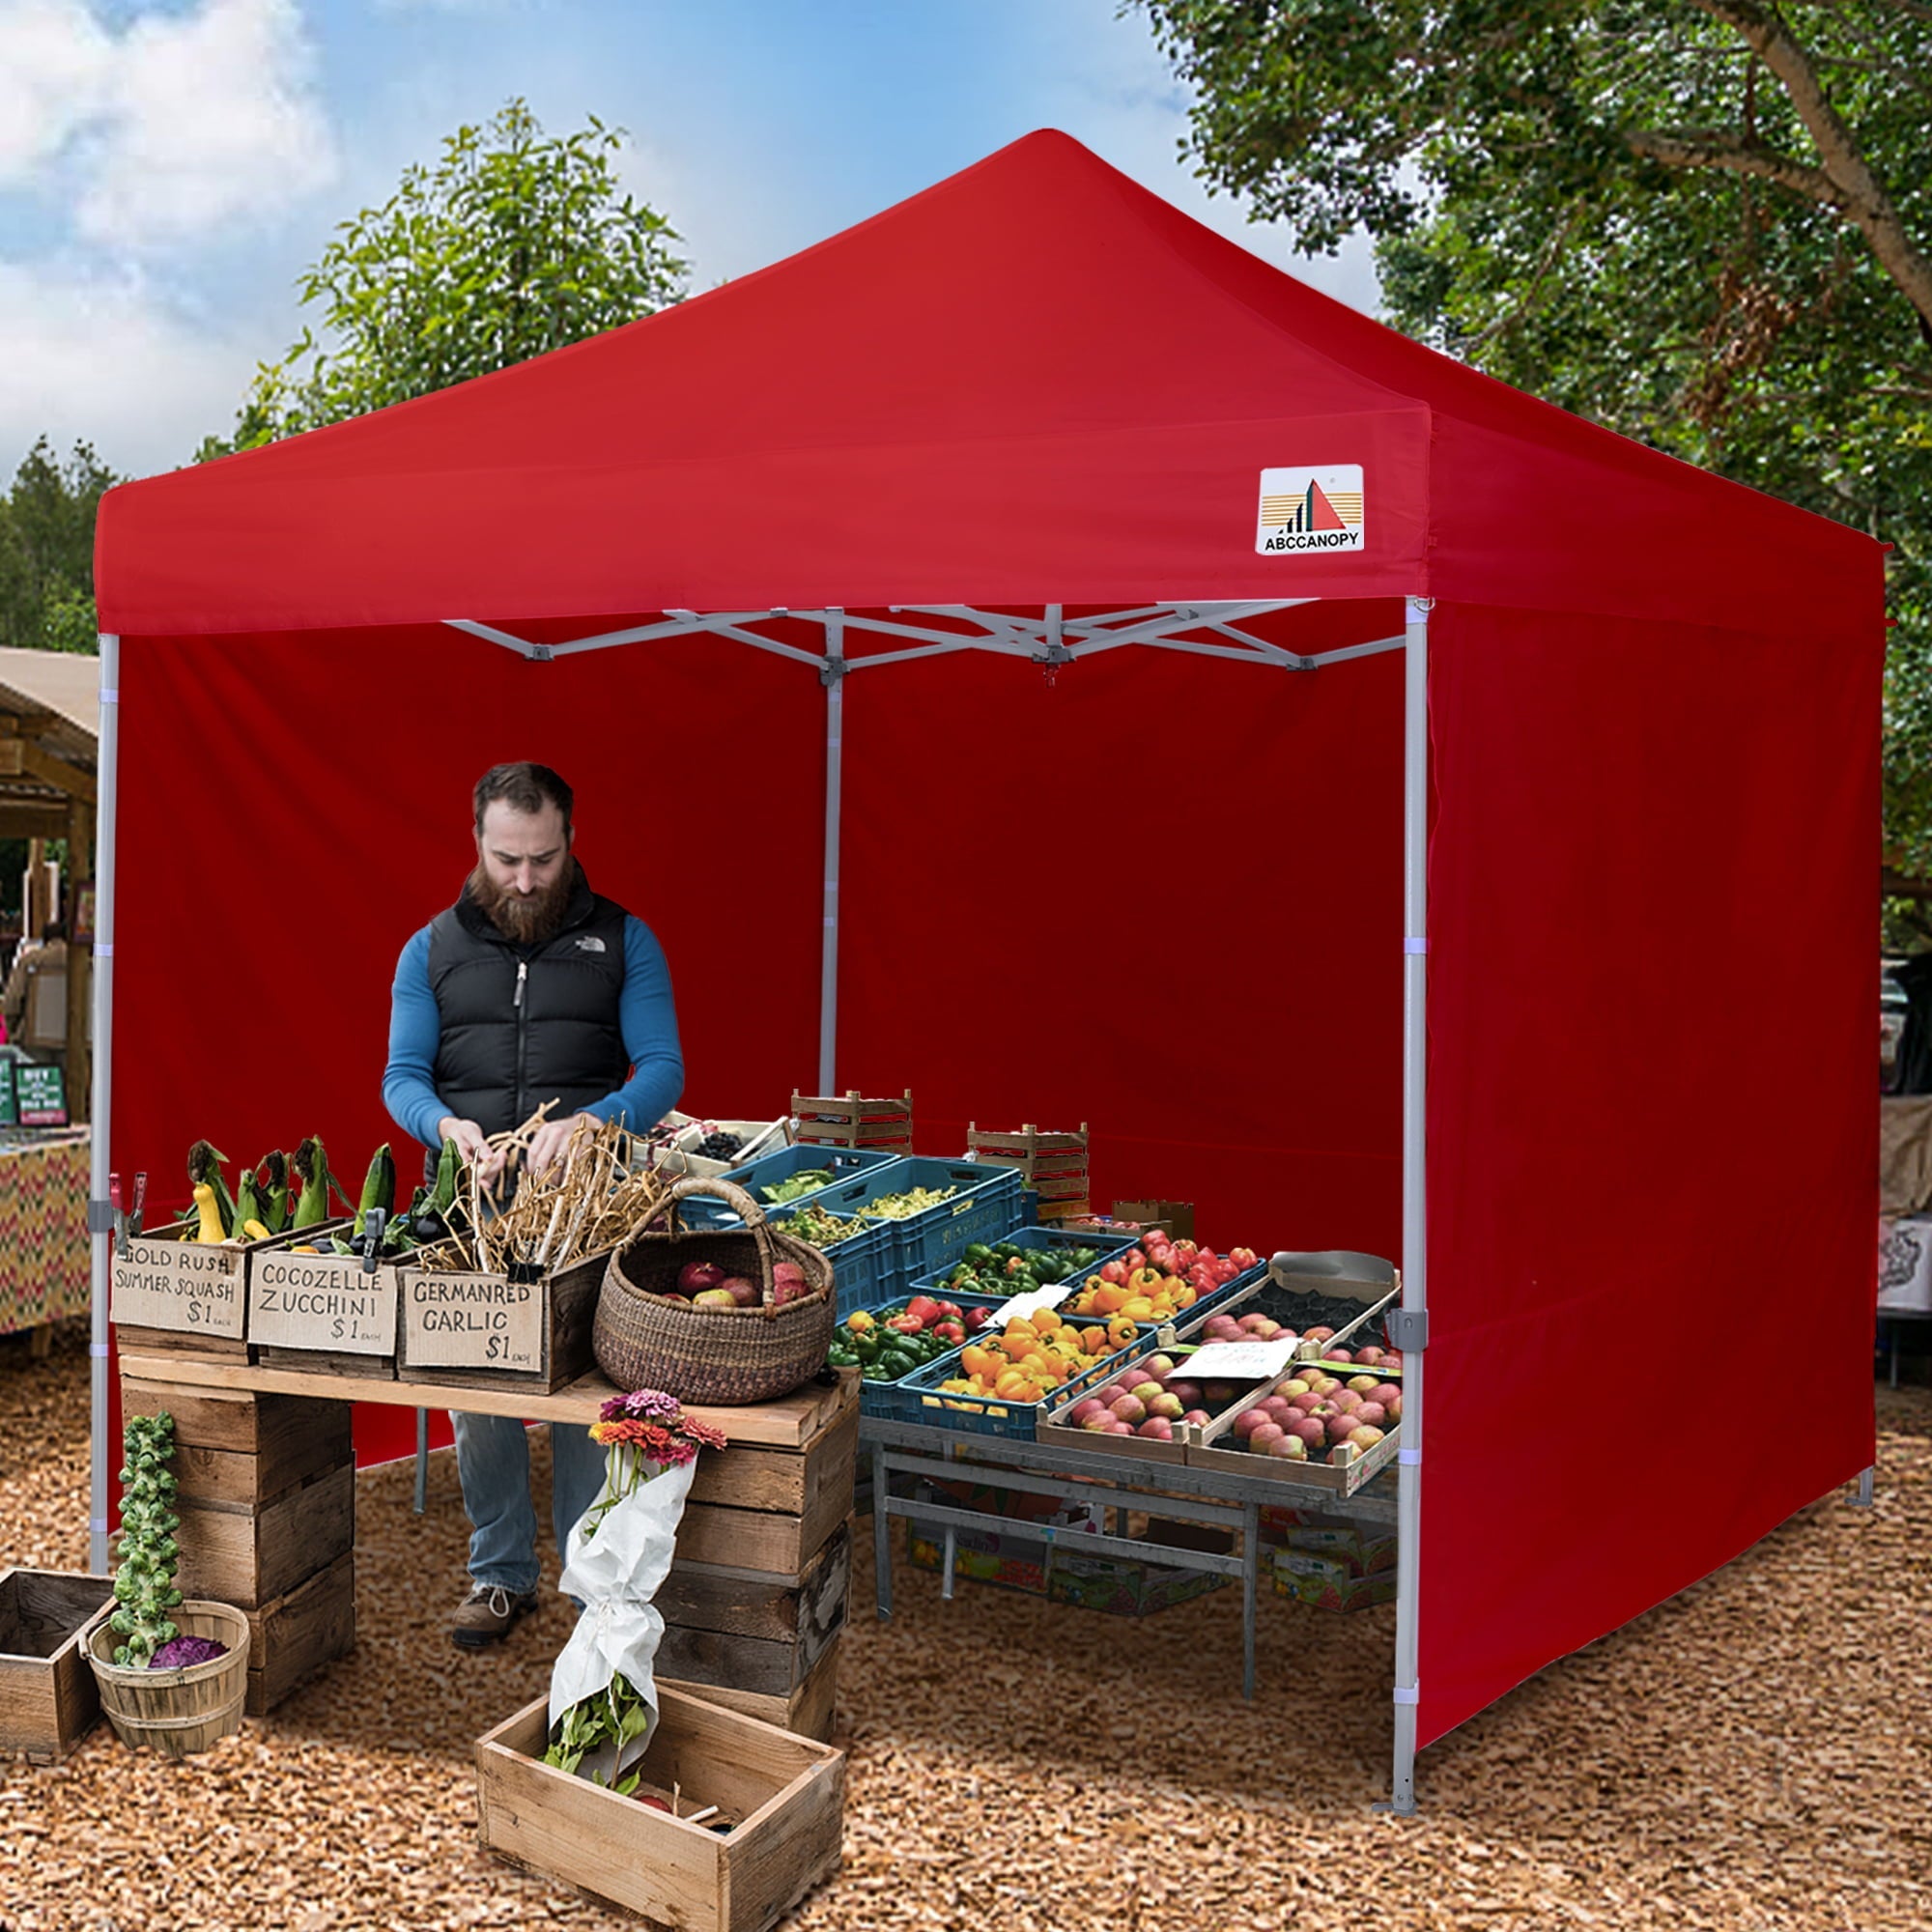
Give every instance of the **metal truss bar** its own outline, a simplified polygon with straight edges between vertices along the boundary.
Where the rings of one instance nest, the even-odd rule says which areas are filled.
[[[528,659],[536,659],[540,652],[549,655],[550,647],[541,646],[475,620],[458,619],[445,619],[445,625],[512,650]]]
[[[1404,649],[1406,642],[1406,636],[1397,636],[1379,640],[1315,654],[1303,661],[1308,665],[1315,668],[1363,657]]]
[[[828,659],[822,654],[811,652],[790,644],[767,638],[733,623],[723,622],[707,617],[701,617],[681,627],[686,633],[703,633],[729,639],[792,660],[821,670]],[[818,617],[819,613],[786,613],[787,615]]]
[[[1131,640],[1147,646],[1252,664],[1264,664],[1276,668],[1300,668],[1301,660],[1277,653],[1270,654],[1265,647],[1253,649],[1155,637]]]
[[[693,627],[688,621],[668,618],[649,624],[557,644],[551,647],[553,657],[560,657],[644,641],[651,641],[690,632]]]

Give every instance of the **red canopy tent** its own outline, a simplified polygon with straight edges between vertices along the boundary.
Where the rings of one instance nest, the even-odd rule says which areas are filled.
[[[918,1094],[922,1138],[952,1150],[968,1116],[1091,1121],[1099,1192],[1186,1194],[1222,1242],[1401,1252],[1408,1318],[1427,1321],[1427,1528],[1419,1391],[1406,1415],[1396,1681],[1398,1806],[1412,1807],[1412,1754],[1530,1674],[1702,1577],[1873,1460],[1870,995],[1883,620],[1880,549],[1864,537],[1671,461],[1501,386],[1316,294],[1175,211],[1060,133],[1040,132],[801,255],[634,326],[424,400],[107,496],[98,541],[104,679],[103,799],[97,1121],[120,1047],[113,1164],[171,1173],[196,1132],[242,1149],[320,1128],[352,1150],[389,1133],[378,1097],[392,956],[469,865],[463,790],[495,758],[546,758],[579,785],[580,849],[596,882],[654,923],[675,967],[694,1104],[723,1114],[810,1080]]]

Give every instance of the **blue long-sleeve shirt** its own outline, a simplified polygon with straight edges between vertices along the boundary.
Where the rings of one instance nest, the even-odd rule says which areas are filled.
[[[682,1096],[684,1071],[668,964],[657,939],[636,915],[627,915],[624,930],[624,974],[619,1002],[620,1030],[633,1070],[623,1087],[581,1110],[606,1122],[621,1117],[636,1131],[656,1123]],[[382,1088],[385,1107],[398,1126],[430,1149],[440,1146],[439,1123],[455,1112],[436,1094],[433,1072],[440,1039],[440,1016],[429,979],[430,926],[413,934],[401,952],[393,984],[388,1060]]]

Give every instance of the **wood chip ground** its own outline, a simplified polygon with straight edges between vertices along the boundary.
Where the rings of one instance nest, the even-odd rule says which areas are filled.
[[[1424,1755],[1415,1820],[1375,1814],[1388,1774],[1391,1606],[1343,1616],[1264,1597],[1259,1702],[1239,1698],[1239,1593],[1228,1588],[1147,1620],[1114,1618],[974,1586],[942,1603],[935,1577],[896,1561],[895,1618],[875,1619],[868,1537],[862,1537],[839,1680],[840,1741],[851,1754],[844,1869],[786,1921],[799,1932],[999,1927],[1002,1932],[1273,1932],[1278,1928],[1668,1928],[1703,1932],[1924,1932],[1932,1926],[1932,1391],[1881,1392],[1877,1508],[1823,1500],[1712,1578],[1529,1683]],[[0,1927],[6,1932],[352,1932],[505,1926],[601,1927],[636,1923],[574,1891],[507,1869],[477,1850],[470,1748],[474,1738],[542,1690],[572,1613],[554,1595],[501,1653],[459,1654],[441,1626],[461,1591],[466,1531],[450,1455],[433,1458],[427,1515],[413,1516],[408,1461],[359,1478],[358,1647],[275,1713],[185,1764],[127,1750],[103,1725],[58,1770],[0,1758]],[[67,1329],[47,1361],[0,1342],[0,1564],[83,1568],[87,1487],[85,1335]]]

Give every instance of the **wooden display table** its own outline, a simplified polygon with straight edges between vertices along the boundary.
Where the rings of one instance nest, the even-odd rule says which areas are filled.
[[[176,1419],[182,1589],[242,1608],[251,1623],[248,1714],[264,1715],[322,1665],[354,1648],[354,1460],[349,1405],[359,1400],[588,1426],[617,1389],[595,1373],[554,1393],[419,1384],[160,1352],[120,1356],[125,1413],[171,1412]],[[831,1730],[838,1636],[845,1620],[858,1429],[858,1379],[846,1377],[837,1386],[810,1384],[779,1403],[690,1411],[726,1434],[727,1449],[702,1452],[677,1539],[677,1559],[658,1602],[668,1625],[658,1662],[663,1679],[782,1727],[823,1739]]]

